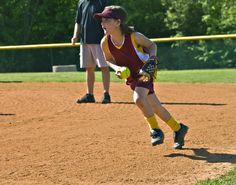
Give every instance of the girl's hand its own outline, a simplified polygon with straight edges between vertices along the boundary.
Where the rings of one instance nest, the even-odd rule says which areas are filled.
[[[158,60],[156,56],[151,56],[148,60],[143,66],[140,70],[139,73],[140,77],[139,78],[140,81],[147,82],[151,80],[151,78],[156,78],[157,66]]]
[[[115,73],[118,78],[123,79],[127,79],[130,75],[130,71],[128,67],[119,67],[116,71]]]

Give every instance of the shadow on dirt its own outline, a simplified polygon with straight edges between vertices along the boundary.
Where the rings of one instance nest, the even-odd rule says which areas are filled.
[[[0,113],[0,116],[15,116],[15,114],[12,114]]]
[[[188,102],[184,103],[180,102],[161,102],[161,104],[172,105],[196,105],[211,106],[223,106],[228,104],[214,103],[193,103],[189,102],[188,104]],[[134,104],[134,102],[110,102],[113,104]]]
[[[236,164],[236,154],[217,153],[210,153],[208,150],[208,148],[185,148],[181,150],[192,150],[194,154],[195,155],[190,155],[178,153],[174,153],[167,155],[163,156],[166,157],[173,157],[171,158],[178,157],[186,157],[193,160],[204,160],[208,162],[209,163],[223,163],[228,162],[226,163]]]
[[[211,106],[223,106],[228,104],[213,103],[193,103],[189,102],[191,103],[185,102],[187,103],[173,102],[162,102],[162,104],[173,105],[202,105],[206,106],[204,105]]]
[[[22,81],[0,81],[0,83],[22,83]]]

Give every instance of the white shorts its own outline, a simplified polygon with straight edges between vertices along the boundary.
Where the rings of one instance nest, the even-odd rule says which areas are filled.
[[[99,68],[104,67],[108,67],[108,66],[107,62],[106,62],[101,48],[99,44],[81,44],[80,47],[80,67],[83,68],[92,67],[96,67],[96,64]]]

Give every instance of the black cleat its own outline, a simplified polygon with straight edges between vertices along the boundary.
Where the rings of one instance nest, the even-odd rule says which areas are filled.
[[[164,132],[163,134],[162,130],[158,129],[152,129],[151,132],[151,142],[152,146],[155,146],[163,143],[164,139]]]
[[[173,133],[174,141],[174,143],[173,148],[176,149],[182,149],[182,145],[183,147],[185,143],[184,140],[185,136],[187,133],[189,128],[187,128],[189,127],[183,124],[181,122],[180,125],[181,126],[179,131]]]
[[[111,99],[109,93],[107,92],[105,92],[102,99],[102,104],[106,104],[111,103]]]
[[[82,98],[77,100],[76,103],[94,103],[95,101],[94,95],[92,94],[87,93],[87,94],[82,97]]]

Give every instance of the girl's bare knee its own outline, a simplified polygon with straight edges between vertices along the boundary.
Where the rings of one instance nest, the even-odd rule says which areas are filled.
[[[134,100],[134,102],[137,106],[142,107],[144,106],[144,101],[142,97],[135,97]]]

